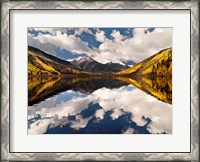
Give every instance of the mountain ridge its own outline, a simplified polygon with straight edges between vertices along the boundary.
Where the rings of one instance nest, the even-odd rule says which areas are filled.
[[[30,46],[28,46],[28,73],[29,75],[44,74],[90,74],[80,69],[79,69],[69,62],[56,57],[38,49]]]
[[[55,56],[49,54],[34,47],[28,46],[28,75],[47,74],[69,74],[80,75],[78,74],[87,75],[132,75],[130,76],[137,75],[144,75],[159,76],[172,75],[172,48],[164,49],[149,57],[132,67],[122,65],[118,63],[111,63],[111,62],[104,64],[98,62],[90,57],[85,57],[74,60],[70,62],[70,61],[63,60]]]
[[[118,63],[114,63],[110,62],[105,64],[100,63],[92,58],[90,57],[84,57],[76,59],[72,61],[71,62],[71,63],[81,69],[89,72],[102,73],[115,73],[123,70],[129,68],[128,66],[125,66]]]
[[[140,62],[134,66],[125,70],[121,71],[116,74],[121,75],[146,75],[159,76],[172,75],[172,48],[170,47],[171,48],[164,49],[151,56]]]

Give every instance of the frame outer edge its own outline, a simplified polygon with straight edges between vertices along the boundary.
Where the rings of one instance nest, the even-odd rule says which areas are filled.
[[[1,159],[6,160],[4,159],[9,159],[9,4],[5,2],[2,2],[1,7],[1,52],[1,79],[2,77],[1,84],[1,109],[1,151],[2,155]]]
[[[190,82],[191,82],[191,127],[191,146],[192,160],[199,160],[199,116],[198,117],[199,111],[199,66],[199,1],[190,2],[193,4],[193,5],[191,9],[191,78],[192,78]]]

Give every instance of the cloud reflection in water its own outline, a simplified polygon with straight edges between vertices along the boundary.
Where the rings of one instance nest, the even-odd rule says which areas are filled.
[[[37,104],[28,107],[28,134],[37,134],[50,133],[57,134],[62,133],[69,134],[75,133],[77,134],[82,133],[91,134],[89,133],[102,134],[117,134],[126,133],[130,134],[134,133],[138,134],[159,133],[172,133],[172,105],[162,102],[140,90],[132,85],[129,85],[118,88],[111,89],[107,88],[101,88],[88,95],[83,94],[70,90],[61,93]]]

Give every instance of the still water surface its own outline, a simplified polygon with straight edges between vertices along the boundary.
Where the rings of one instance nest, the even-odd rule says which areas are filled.
[[[157,78],[155,79],[144,78],[136,80],[131,78],[82,78],[32,77],[34,78],[29,77],[28,83],[29,87],[28,108],[28,134],[158,134],[172,134],[172,109],[171,100],[172,96],[171,83],[170,79]]]

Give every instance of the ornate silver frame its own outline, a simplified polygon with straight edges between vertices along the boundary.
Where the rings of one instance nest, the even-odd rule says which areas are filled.
[[[35,2],[31,1],[6,1],[1,2],[1,136],[1,161],[14,161],[12,160],[20,161],[28,161],[32,160],[36,161],[47,160],[53,161],[80,160],[127,160],[134,160],[141,161],[150,160],[155,161],[164,160],[171,161],[175,160],[192,161],[199,161],[199,94],[198,90],[199,86],[199,1],[183,1],[179,2],[175,1],[166,1],[162,2],[156,1],[134,1],[90,1],[49,1],[48,3],[40,1]],[[191,152],[189,153],[11,153],[9,150],[9,136],[10,138],[9,129],[9,68],[10,64],[9,59],[9,24],[9,11],[12,9],[189,9],[191,12]]]

